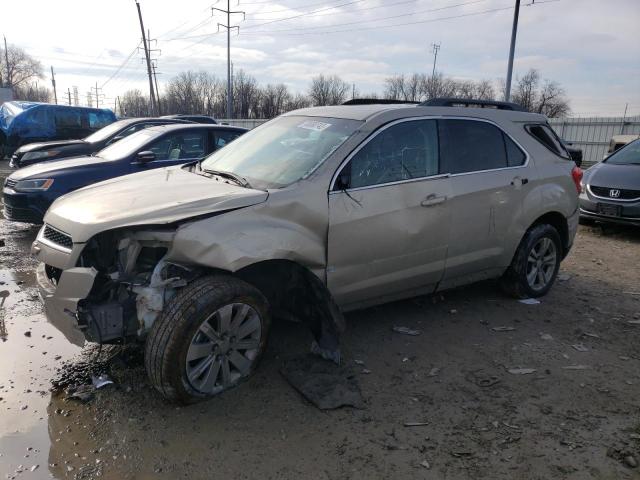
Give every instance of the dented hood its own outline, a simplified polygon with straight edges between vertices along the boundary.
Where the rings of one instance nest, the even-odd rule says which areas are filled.
[[[151,224],[158,225],[186,219],[196,216],[249,206],[263,202],[268,198],[268,192],[245,188],[224,181],[218,177],[211,178],[192,173],[180,166],[177,166],[124,176],[96,184],[71,193],[61,197],[52,204],[44,218],[45,222],[71,235],[74,242],[85,242],[101,231],[128,226]]]

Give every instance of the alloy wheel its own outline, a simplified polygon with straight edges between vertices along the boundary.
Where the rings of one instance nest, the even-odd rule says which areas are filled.
[[[187,350],[186,363],[186,372],[188,380],[193,388],[204,394],[216,394],[236,384],[244,377],[249,375],[259,354],[262,331],[262,322],[258,313],[252,306],[242,303],[233,303],[221,307],[203,321],[194,335]]]
[[[557,259],[557,250],[554,241],[547,237],[543,237],[536,242],[530,252],[527,259],[527,282],[532,289],[538,291],[543,290],[552,280],[555,274]]]

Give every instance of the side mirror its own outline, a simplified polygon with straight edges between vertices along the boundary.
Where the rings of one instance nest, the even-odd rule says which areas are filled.
[[[156,154],[152,151],[141,151],[136,155],[138,162],[143,163],[145,163],[153,161],[156,159]]]
[[[350,174],[343,171],[336,179],[336,181],[334,185],[334,189],[335,191],[339,191],[346,190],[350,185]]]

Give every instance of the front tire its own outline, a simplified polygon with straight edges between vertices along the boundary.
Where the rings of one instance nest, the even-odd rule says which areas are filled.
[[[506,293],[518,299],[542,297],[549,291],[556,279],[562,257],[562,245],[559,233],[554,227],[548,224],[541,224],[533,227],[528,230],[521,241],[510,266],[501,279],[501,287]]]
[[[267,301],[255,287],[230,275],[211,275],[196,280],[184,288],[166,304],[165,308],[152,327],[145,345],[145,365],[151,384],[167,399],[181,403],[191,403],[211,397],[238,385],[253,373],[265,348],[270,324]]]

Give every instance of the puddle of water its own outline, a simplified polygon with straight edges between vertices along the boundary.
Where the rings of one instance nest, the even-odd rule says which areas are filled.
[[[45,320],[34,283],[35,279],[34,271],[14,272],[2,269],[0,273],[0,302],[4,301],[0,311],[0,413],[0,478],[23,477],[32,479],[51,478],[49,463],[50,440],[47,408],[50,402],[49,383],[57,366],[79,353],[80,349],[70,343]],[[31,473],[30,469],[36,465],[37,469]],[[25,473],[17,473],[21,466]]]

